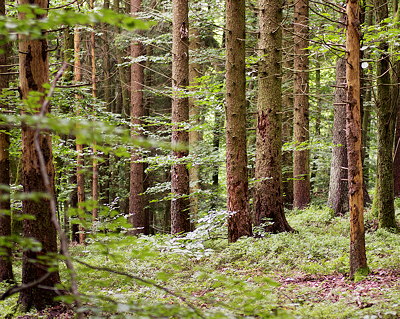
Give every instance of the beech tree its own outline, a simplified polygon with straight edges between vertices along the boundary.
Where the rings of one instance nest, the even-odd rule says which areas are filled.
[[[246,143],[246,101],[245,90],[246,86],[245,75],[245,0],[227,0],[226,5],[226,29],[225,34],[226,38],[226,159],[227,181],[227,208],[230,215],[228,218],[228,241],[235,242],[242,236],[252,236],[252,230],[251,219],[249,215],[248,200],[247,146]]]
[[[266,230],[273,232],[293,231],[285,218],[282,193],[282,156],[281,152],[282,146],[282,71],[281,67],[282,55],[282,31],[281,27],[282,19],[282,2],[278,0],[259,0],[259,30],[260,34],[258,45],[260,58],[258,66],[257,135],[256,160],[256,169],[255,176],[256,180],[255,207],[255,225],[266,223]]]
[[[35,239],[41,246],[40,252],[35,249],[24,250],[22,264],[22,284],[28,285],[38,280],[40,284],[24,289],[20,292],[19,302],[24,310],[28,310],[33,307],[39,310],[55,303],[54,298],[59,294],[54,285],[61,283],[58,270],[53,270],[57,262],[54,257],[57,252],[57,239],[55,226],[52,221],[52,213],[49,199],[44,194],[48,192],[41,171],[45,169],[53,189],[54,189],[54,171],[51,140],[49,133],[41,131],[39,135],[37,130],[23,122],[22,127],[22,182],[24,192],[28,194],[40,193],[42,197],[39,201],[27,198],[23,202],[23,213],[34,217],[34,219],[24,219],[23,224],[23,237]],[[25,105],[27,114],[47,113],[50,111],[48,105],[45,101],[45,85],[49,83],[49,69],[47,40],[43,38],[34,40],[24,35],[19,35],[19,62],[20,92]],[[33,3],[27,0],[20,0],[21,5],[35,5],[39,8],[48,9],[48,0],[35,0]],[[38,105],[32,105],[28,100],[32,100],[31,94],[39,91]],[[48,11],[44,10],[46,13],[36,14],[36,19],[44,19]],[[41,167],[39,160],[41,155],[46,167]],[[24,19],[26,14],[19,12],[19,19]],[[35,149],[35,144],[39,144],[39,149]],[[54,192],[47,195],[54,196]]]

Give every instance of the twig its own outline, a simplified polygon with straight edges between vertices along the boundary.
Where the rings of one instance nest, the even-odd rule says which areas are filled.
[[[27,284],[17,285],[13,286],[8,289],[0,296],[0,300],[4,300],[9,297],[23,290],[28,289],[34,287],[38,285],[45,280],[50,276],[51,272],[46,272],[45,275],[38,279]]]

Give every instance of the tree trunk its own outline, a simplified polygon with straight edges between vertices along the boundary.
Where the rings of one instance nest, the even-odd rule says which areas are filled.
[[[328,201],[329,206],[333,209],[335,216],[342,216],[348,209],[348,189],[347,172],[348,163],[347,158],[346,135],[346,90],[346,60],[343,58],[338,58],[336,65],[336,84],[334,98],[334,112],[333,135],[332,162],[331,162],[330,179]]]
[[[2,129],[0,133],[0,187],[1,185],[0,194],[0,236],[11,236],[11,221],[10,198],[10,171],[9,148],[10,143],[9,139],[8,128],[0,128]],[[5,246],[6,247],[0,247],[0,281],[8,281],[10,282],[14,281],[12,266],[12,252],[10,248]],[[1,51],[0,54],[0,65],[2,66],[0,69],[3,73],[7,73],[9,70],[7,66],[9,62],[8,55],[10,47],[9,44],[5,44],[0,47]],[[0,92],[9,86],[9,76],[4,74],[0,76]],[[6,13],[5,8],[5,0],[0,0],[0,15],[4,17]],[[1,109],[7,109],[7,105],[1,105]],[[2,35],[0,39],[4,38]]]
[[[259,24],[260,36],[258,41],[260,58],[258,68],[258,100],[257,104],[258,114],[257,120],[256,167],[255,175],[256,183],[255,206],[255,225],[266,223],[265,229],[275,233],[289,231],[293,231],[285,218],[282,193],[282,156],[281,152],[282,146],[282,75],[281,62],[282,32],[280,26],[282,22],[282,0],[259,0]]]
[[[293,25],[292,21],[293,15],[293,0],[288,0],[286,3],[286,9],[288,16],[285,20],[288,22],[284,25],[283,32],[283,47],[285,48],[282,53],[283,55],[283,69],[282,82],[283,86],[282,107],[282,138],[284,143],[291,143],[293,140],[293,93],[293,49],[294,45],[293,32]],[[293,150],[284,150],[282,154],[282,176],[283,180],[282,183],[284,204],[289,207],[292,207],[293,203]]]
[[[363,175],[361,155],[361,142],[362,138],[361,131],[360,92],[360,22],[359,18],[360,10],[359,4],[357,0],[347,0],[346,11],[347,16],[346,45],[347,58],[346,69],[347,91],[346,126],[346,137],[348,157],[348,178],[349,198],[350,220],[350,277],[354,277],[357,272],[367,270],[367,264],[365,248],[365,238],[363,208]]]
[[[308,205],[310,201],[310,165],[309,160],[310,156],[309,147],[309,103],[308,99],[309,87],[309,81],[308,68],[309,64],[307,48],[309,44],[308,15],[309,17],[308,0],[295,1],[294,26],[294,40],[295,44],[294,53],[294,67],[295,71],[294,88],[294,142],[297,148],[294,152],[294,161],[293,174],[294,180],[293,184],[294,202],[293,201],[294,208],[302,209]]]
[[[377,170],[375,194],[373,206],[378,216],[379,223],[379,227],[384,228],[396,228],[394,200],[393,158],[394,127],[396,114],[392,108],[391,87],[391,78],[390,74],[391,64],[388,43],[383,41],[379,45],[381,54],[377,63],[377,119],[378,141],[377,164]],[[375,0],[374,5],[376,9],[377,21],[381,23],[389,16],[387,2],[382,0]]]
[[[189,195],[189,174],[185,163],[181,162],[189,155],[187,150],[189,139],[187,129],[184,127],[187,123],[189,119],[189,104],[188,97],[183,96],[189,83],[189,53],[188,48],[189,44],[188,23],[188,0],[173,0],[173,34],[172,57],[172,88],[173,92],[172,107],[172,122],[173,126],[172,133],[172,138],[173,156],[178,163],[172,164],[171,175],[171,190],[173,198],[171,202],[171,232],[175,234],[190,231],[190,218],[189,214],[190,206],[188,195]]]
[[[227,208],[230,215],[228,218],[228,238],[229,242],[235,242],[242,236],[252,236],[252,231],[251,219],[249,214],[248,193],[247,155],[246,140],[246,106],[245,89],[246,85],[245,74],[245,0],[227,0],[226,5],[226,106],[226,159],[227,181]]]
[[[191,218],[195,221],[197,220],[199,205],[200,177],[200,164],[199,166],[195,159],[189,169],[190,189],[191,196],[190,199],[190,208]],[[189,135],[189,141],[190,153],[193,153],[196,157],[196,152],[202,135],[197,127],[201,122],[200,115],[200,109],[198,105],[196,105],[196,99],[193,97],[189,97],[189,117],[195,128],[190,130]],[[189,43],[190,56],[196,56],[201,47],[200,42],[200,35],[197,29],[191,27],[190,32],[190,45]],[[198,62],[191,62],[189,65],[189,85],[194,86],[198,85],[197,78],[201,76],[200,70],[201,66]]]
[[[84,205],[85,199],[85,181],[83,169],[84,167],[84,158],[83,151],[84,153],[83,145],[79,143],[76,143],[77,159],[77,164],[76,171],[77,177],[77,194],[78,200],[79,218],[84,221],[85,211]],[[78,84],[78,83],[82,82],[82,78],[81,53],[80,49],[81,47],[81,42],[80,31],[77,26],[74,31],[74,82]],[[84,244],[86,236],[84,227],[81,224],[79,227],[79,244]],[[82,96],[77,93],[75,97],[78,105],[77,110],[78,116],[82,107]],[[73,241],[76,237],[75,232],[77,227],[73,225],[73,233],[72,235]]]
[[[145,213],[144,202],[144,164],[140,155],[140,151],[134,150],[131,155],[130,178],[129,214],[129,220],[133,227],[132,235],[149,234],[149,220]],[[131,64],[131,120],[132,128],[131,130],[132,138],[143,136],[141,127],[142,123],[142,118],[145,113],[143,97],[144,71],[143,65],[138,62]],[[131,55],[134,60],[144,54],[143,44],[139,41],[135,40],[131,45]],[[131,0],[131,14],[134,18],[140,10],[141,6],[141,0]]]
[[[24,251],[22,265],[22,284],[29,284],[37,280],[41,280],[40,284],[20,291],[19,302],[24,310],[28,310],[34,307],[39,310],[55,303],[54,299],[58,294],[55,285],[60,283],[59,271],[53,268],[58,262],[47,254],[57,254],[57,236],[55,227],[51,220],[52,214],[49,200],[44,197],[37,201],[30,199],[23,200],[23,213],[34,216],[35,220],[29,219],[23,221],[23,234],[25,238],[33,238],[40,243],[42,247],[40,251],[32,250],[31,249]],[[49,66],[47,52],[48,48],[46,39],[32,40],[23,35],[19,37],[19,60],[20,90],[22,99],[27,99],[32,91],[45,92],[43,85],[49,83]],[[38,192],[42,194],[46,193],[46,187],[41,174],[39,159],[39,155],[35,149],[34,144],[36,130],[23,123],[22,128],[22,181],[24,193],[29,194]],[[49,134],[42,134],[37,137],[45,163],[51,186],[54,190],[54,169],[53,164],[51,138]],[[44,9],[48,8],[48,0],[35,0],[33,4],[27,0],[20,0],[21,5],[34,5]],[[45,96],[41,96],[37,109],[28,112],[38,113],[41,107]],[[46,14],[36,16],[39,20],[45,18]],[[25,14],[19,13],[19,19],[25,19]],[[42,259],[47,255],[50,260]],[[54,196],[54,192],[47,195]],[[45,113],[50,111],[46,108]]]

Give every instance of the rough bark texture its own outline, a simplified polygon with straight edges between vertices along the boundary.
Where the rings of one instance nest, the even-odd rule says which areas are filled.
[[[246,148],[246,116],[245,83],[245,0],[227,0],[226,5],[226,119],[226,159],[227,181],[227,207],[230,214],[228,218],[228,240],[231,242],[237,241],[241,236],[251,236],[252,232],[251,219],[249,214],[248,201],[247,149]]]
[[[361,271],[367,268],[367,264],[365,248],[365,238],[363,208],[363,175],[361,155],[361,139],[362,141],[361,128],[360,97],[360,29],[359,31],[360,22],[359,18],[360,10],[359,4],[357,0],[347,0],[346,10],[347,18],[346,43],[347,59],[346,69],[347,89],[346,128],[346,137],[348,157],[348,176],[349,198],[350,220],[350,276],[353,277],[356,272]]]
[[[197,220],[199,205],[200,177],[200,166],[195,161],[190,167],[189,171],[190,185],[190,191],[191,195],[190,200],[190,207],[191,217],[193,220]],[[200,42],[200,35],[197,29],[191,27],[190,32],[190,42],[189,47],[190,53],[190,57],[195,57],[201,47]],[[196,103],[195,98],[191,97],[189,100],[189,115],[192,125],[198,126],[201,122],[200,115],[200,111],[199,107]],[[189,67],[189,85],[192,86],[198,85],[197,78],[201,76],[200,70],[202,66],[198,63],[194,62],[190,62]],[[199,129],[195,128],[190,130],[189,135],[189,140],[190,152],[195,154],[201,139],[201,135]]]
[[[283,63],[282,61],[283,68],[282,85],[283,85],[282,108],[282,138],[284,143],[291,143],[293,140],[293,83],[293,48],[294,44],[293,31],[293,25],[292,21],[293,15],[293,0],[286,1],[286,10],[290,16],[285,19],[287,21],[283,29]],[[283,150],[282,155],[282,179],[284,204],[289,207],[292,207],[293,203],[293,150]]]
[[[134,150],[131,155],[130,178],[129,216],[129,220],[133,227],[132,233],[133,235],[144,234],[149,234],[149,223],[148,216],[146,216],[145,209],[144,197],[143,193],[145,189],[144,184],[145,175],[144,174],[144,164],[141,160],[141,156],[139,152]],[[143,135],[140,127],[142,124],[142,118],[145,113],[143,97],[144,71],[143,64],[136,62],[131,65],[131,119],[132,129],[131,134],[133,138]],[[136,59],[144,54],[144,49],[143,44],[139,41],[134,41],[131,45],[131,58]],[[140,10],[141,6],[141,0],[131,0],[131,15],[135,17]]]
[[[9,135],[7,129],[0,127],[3,130],[0,133],[0,187],[1,185],[0,194],[0,236],[11,236],[11,227],[10,194],[9,190],[10,184],[10,172],[9,149],[10,142],[9,141]],[[10,247],[0,247],[0,281],[13,281],[14,279],[12,268],[12,253]],[[9,45],[5,44],[0,47],[1,50],[0,55],[0,65],[2,66],[0,69],[2,73],[8,73],[7,63],[8,64]],[[9,76],[4,74],[0,76],[0,94],[3,88],[8,88],[9,82]],[[0,15],[5,16],[5,0],[0,0]],[[0,109],[4,110],[6,109],[6,105],[0,105]]]
[[[378,215],[379,227],[386,228],[396,228],[394,201],[393,158],[394,127],[396,114],[392,108],[391,91],[391,78],[390,73],[391,65],[389,53],[389,46],[387,42],[380,42],[379,47],[381,54],[377,64],[377,119],[378,141],[377,164],[377,170],[375,194],[373,207]],[[381,22],[388,17],[388,6],[386,1],[382,0],[375,0],[374,3],[378,22]]]
[[[329,206],[333,209],[335,216],[342,216],[348,209],[348,192],[347,169],[348,163],[347,158],[346,135],[346,102],[347,98],[346,93],[346,60],[343,58],[338,58],[336,65],[336,85],[334,97],[334,112],[333,135],[332,161],[331,162],[330,178],[328,202]]]
[[[47,275],[49,276],[42,280],[40,284],[21,291],[19,301],[24,310],[28,310],[33,307],[37,309],[42,309],[55,303],[53,299],[57,296],[57,290],[51,289],[60,282],[58,270],[49,273],[48,269],[58,263],[52,255],[57,254],[57,246],[56,229],[51,220],[51,209],[49,200],[42,198],[37,201],[27,199],[23,200],[23,213],[35,216],[34,220],[23,220],[23,234],[25,238],[32,238],[41,243],[42,248],[39,252],[31,250],[24,251],[22,265],[22,284],[27,284],[40,279]],[[46,39],[32,40],[24,36],[19,37],[19,61],[20,89],[22,98],[27,99],[30,92],[35,91],[44,92],[43,85],[49,82],[49,68],[47,52],[47,43]],[[22,128],[22,181],[24,193],[30,194],[34,192],[46,193],[46,188],[41,175],[38,155],[34,146],[35,130],[23,123]],[[54,169],[52,159],[51,136],[42,132],[38,138],[41,151],[43,155],[50,181],[54,189]],[[48,0],[36,0],[32,3],[28,0],[21,0],[20,4],[34,4],[41,8],[48,8]],[[37,109],[28,111],[35,114],[41,109],[39,104]],[[20,13],[19,18],[24,20],[24,14]],[[40,105],[44,100],[44,96],[40,100]],[[48,256],[48,260],[39,259]],[[44,14],[36,18],[44,18]],[[45,112],[49,112],[48,108]]]
[[[77,174],[77,190],[78,208],[83,211],[79,213],[81,214],[80,218],[83,219],[84,213],[83,203],[85,202],[85,181],[83,169],[84,165],[83,145],[76,142],[77,160],[77,168],[76,166]],[[81,56],[80,58],[81,50],[80,52],[81,40],[79,28],[75,28],[74,33],[74,82],[77,83],[82,82],[82,77]],[[79,243],[84,244],[86,235],[85,230],[80,224],[79,229]],[[82,96],[77,94],[75,97],[78,105],[77,109],[77,113],[79,116],[81,106],[81,102]],[[77,238],[74,234],[77,227],[73,225],[73,240]]]
[[[255,171],[256,184],[255,201],[255,225],[267,223],[266,230],[273,232],[293,231],[286,220],[284,213],[282,190],[281,154],[282,142],[282,77],[281,60],[282,32],[280,26],[282,19],[282,0],[259,0],[259,24],[260,36],[258,41],[260,58],[258,69],[258,98],[257,107],[258,111],[257,122],[256,166]]]
[[[293,175],[294,179],[293,186],[294,200],[293,204],[295,208],[303,208],[309,204],[310,200],[310,165],[309,161],[310,153],[308,148],[309,136],[309,103],[308,99],[309,87],[309,82],[308,67],[309,63],[308,56],[308,50],[306,49],[309,45],[308,14],[309,16],[308,0],[295,1],[294,14],[294,40],[295,44],[294,53],[294,67],[295,71],[294,88],[294,142],[300,149],[294,151],[294,160]]]
[[[182,96],[189,82],[189,55],[188,48],[189,44],[188,7],[188,0],[173,0],[173,34],[172,57],[172,87],[173,91],[172,112],[172,121],[173,125],[172,138],[172,146],[181,148],[173,151],[174,158],[178,161],[183,161],[189,152],[181,147],[188,147],[189,138],[188,131],[182,126],[189,121],[189,104],[188,97]],[[189,193],[189,173],[185,163],[180,163],[173,164],[171,171],[171,189],[173,198],[171,202],[171,232],[175,234],[190,231],[190,219],[189,212],[190,208]]]

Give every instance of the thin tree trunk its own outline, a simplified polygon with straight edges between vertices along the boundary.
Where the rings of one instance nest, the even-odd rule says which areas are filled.
[[[144,202],[144,165],[140,151],[134,150],[131,155],[130,178],[129,216],[129,220],[133,227],[132,235],[149,234],[149,220],[145,213]],[[138,62],[131,64],[131,120],[132,128],[131,130],[132,138],[143,136],[141,127],[142,123],[142,118],[145,114],[143,96],[144,73],[144,69],[142,64]],[[131,55],[132,59],[136,59],[144,54],[144,47],[140,41],[135,40],[131,45]],[[131,0],[131,14],[134,18],[140,10],[141,6],[141,0]]]
[[[79,216],[82,221],[84,220],[85,212],[84,204],[85,200],[85,181],[83,169],[84,165],[84,149],[82,144],[76,142],[77,160],[76,174],[77,176],[77,194],[78,202]],[[80,31],[77,26],[74,31],[74,82],[77,83],[83,82],[82,81],[81,50],[81,40]],[[81,224],[79,227],[79,244],[84,244],[86,236],[84,227]],[[81,102],[82,96],[78,94],[75,96],[78,105],[77,110],[78,116],[82,107]],[[73,233],[72,235],[73,241],[76,237],[75,232],[77,227],[73,225]]]
[[[2,128],[0,135],[0,187],[1,185],[0,194],[0,236],[11,236],[11,228],[10,189],[10,171],[9,148],[10,144],[8,130],[7,128]],[[10,282],[14,281],[12,266],[12,252],[10,248],[5,246],[6,247],[0,247],[0,281],[6,281]],[[0,55],[0,65],[2,66],[0,69],[3,73],[8,73],[8,67],[9,59],[8,57],[10,46],[9,44],[5,44],[0,47],[1,50]],[[0,92],[9,86],[9,75],[0,75]],[[6,13],[5,8],[5,0],[0,0],[0,15],[4,17]],[[7,105],[1,105],[1,109],[7,109]]]
[[[301,148],[294,151],[294,160],[293,175],[294,179],[293,186],[294,200],[293,204],[295,208],[301,209],[307,206],[310,201],[310,162],[309,141],[309,102],[308,98],[309,90],[309,81],[308,68],[309,64],[307,48],[309,44],[308,15],[309,17],[308,0],[295,1],[294,26],[294,39],[295,45],[294,54],[294,67],[295,71],[294,90],[294,142],[297,148]]]
[[[245,0],[227,0],[226,5],[226,106],[226,159],[227,181],[227,208],[230,215],[228,218],[228,238],[229,242],[234,242],[243,236],[252,236],[252,228],[248,202],[248,181],[247,164],[246,131],[246,106],[245,89],[246,85],[245,74]]]
[[[360,10],[359,4],[357,0],[347,0],[346,5],[347,22],[346,39],[347,62],[346,67],[347,91],[346,126],[346,137],[348,157],[348,176],[349,198],[350,220],[350,277],[354,277],[357,272],[361,272],[367,270],[367,264],[365,248],[365,238],[363,208],[363,175],[361,153],[361,142],[362,138],[361,129],[360,92],[360,22],[359,18]]]
[[[190,218],[189,213],[190,207],[189,196],[189,174],[185,163],[180,162],[188,156],[188,151],[182,148],[188,147],[189,138],[187,129],[181,126],[187,124],[189,117],[189,104],[188,97],[181,96],[184,92],[189,83],[189,53],[188,48],[189,44],[188,23],[188,0],[173,0],[173,34],[172,57],[172,88],[173,92],[172,107],[172,122],[173,126],[172,133],[172,139],[173,155],[175,159],[181,163],[172,164],[171,177],[171,190],[173,198],[171,202],[171,232],[175,234],[190,231]]]
[[[348,163],[347,158],[346,135],[346,90],[346,60],[343,58],[339,58],[336,63],[336,85],[334,97],[334,112],[333,135],[332,162],[331,162],[330,179],[328,201],[329,206],[333,209],[335,216],[342,216],[348,209],[348,192],[347,169]]]
[[[27,284],[42,279],[40,284],[20,291],[19,303],[24,311],[33,307],[39,310],[55,303],[54,298],[58,295],[55,286],[60,283],[59,271],[54,269],[54,258],[50,264],[42,258],[49,254],[57,254],[57,237],[55,225],[51,222],[52,214],[49,199],[43,198],[37,201],[30,199],[23,200],[23,213],[34,216],[35,220],[27,219],[23,221],[23,234],[25,238],[32,238],[38,241],[42,247],[40,251],[29,249],[23,252],[22,271],[22,284]],[[47,39],[33,40],[21,35],[19,39],[19,60],[20,90],[22,99],[27,99],[30,92],[37,91],[44,93],[43,85],[49,83],[49,65],[47,53]],[[22,173],[24,193],[29,194],[37,192],[42,194],[46,193],[46,187],[41,174],[38,154],[34,147],[35,135],[36,130],[23,122],[22,127],[22,158],[23,164]],[[53,192],[50,196],[54,196],[54,170],[52,152],[51,137],[48,133],[37,136]],[[44,9],[48,8],[48,0],[35,0],[33,4],[27,0],[20,0],[21,5],[34,5]],[[37,113],[44,102],[44,95],[39,100],[40,106],[33,112]],[[47,11],[37,17],[39,19],[45,18]],[[19,13],[19,19],[25,19],[25,14]],[[49,107],[44,112],[50,112]]]
[[[255,206],[255,225],[267,224],[265,229],[273,233],[289,231],[293,231],[285,218],[282,193],[282,156],[281,152],[282,146],[282,75],[281,62],[282,32],[280,26],[282,22],[282,0],[259,0],[259,26],[260,34],[258,46],[260,57],[258,69],[258,98],[257,107],[258,111],[257,124],[256,170],[255,175],[256,183]]]
[[[198,216],[199,204],[200,178],[200,165],[195,162],[190,166],[189,172],[190,190],[191,195],[190,200],[190,211],[192,220],[196,221]],[[191,36],[189,47],[190,56],[196,56],[201,47],[200,42],[200,36],[199,31],[195,28],[190,28],[190,38]],[[201,123],[200,116],[200,109],[198,105],[196,105],[196,99],[192,96],[189,100],[189,117],[194,125],[197,126]],[[189,86],[195,86],[199,84],[197,80],[201,75],[200,71],[201,65],[196,62],[191,62],[189,65]],[[196,154],[196,150],[201,139],[201,134],[198,128],[189,130],[189,141],[190,153]]]

